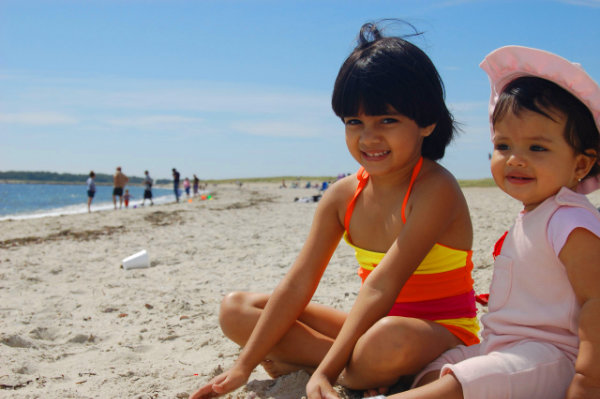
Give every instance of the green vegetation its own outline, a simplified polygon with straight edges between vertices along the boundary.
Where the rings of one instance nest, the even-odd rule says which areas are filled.
[[[258,182],[273,183],[281,183],[282,179],[288,184],[295,181],[307,182],[308,181],[312,182],[335,181],[338,177],[330,176],[281,176],[277,177],[244,178],[236,179],[207,180],[204,182],[211,184],[223,184],[240,182],[245,183],[254,183]],[[459,185],[464,188],[467,187],[494,187],[495,184],[492,178],[486,178],[487,179],[458,180]]]
[[[8,171],[4,172],[0,171],[0,181],[10,182],[31,183],[62,184],[78,184],[83,183],[87,180],[88,176],[87,174],[76,174],[34,171]],[[95,179],[96,184],[112,184],[113,180],[112,175],[97,173]],[[130,184],[142,184],[143,178],[140,177],[130,176]],[[160,179],[154,182],[157,184],[165,184],[170,182],[170,180]]]
[[[38,183],[55,184],[80,184],[86,181],[88,174],[79,174],[57,173],[52,172],[8,171],[4,172],[0,171],[0,182]],[[325,181],[335,181],[337,177],[331,176],[280,176],[278,177],[264,177],[232,179],[219,179],[203,180],[203,182],[213,184],[233,184],[238,182],[247,183],[263,182],[268,183],[279,183],[284,179],[288,184],[295,181],[318,183]],[[492,179],[478,179],[474,180],[459,180],[460,187],[492,187],[496,185]],[[97,184],[112,184],[112,175],[97,173],[95,180]],[[142,184],[144,178],[132,176],[130,176],[130,184]],[[157,179],[154,184],[170,184],[172,181],[168,179]]]
[[[489,178],[484,179],[462,180],[458,180],[459,185],[463,188],[470,187],[495,187],[496,185],[493,179]]]
[[[281,183],[283,179],[288,184],[295,181],[300,181],[305,182],[309,181],[313,183],[320,183],[324,181],[335,181],[338,177],[328,176],[281,176],[277,177],[266,177],[248,178],[230,179],[208,180],[203,181],[212,184],[222,184],[242,182],[243,183],[254,183],[258,182],[273,183]]]

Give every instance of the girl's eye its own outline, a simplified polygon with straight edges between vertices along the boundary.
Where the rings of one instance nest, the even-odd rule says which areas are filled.
[[[346,124],[344,125],[357,125],[361,123],[361,121],[357,119],[346,119],[344,123]]]
[[[532,145],[531,147],[530,145],[530,150],[536,152],[540,152],[547,151],[547,149],[546,148],[539,145]]]
[[[398,120],[394,118],[384,118],[382,121],[383,124],[390,124],[398,122]]]
[[[501,144],[497,144],[493,147],[497,150],[500,151],[508,150],[509,148],[510,147],[506,144],[505,144],[499,143]]]

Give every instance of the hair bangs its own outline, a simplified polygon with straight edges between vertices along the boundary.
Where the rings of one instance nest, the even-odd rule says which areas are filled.
[[[352,71],[347,71],[346,76],[339,75],[332,97],[332,107],[335,114],[342,119],[348,116],[355,116],[361,113],[368,115],[383,115],[393,113],[400,113],[415,120],[415,110],[410,101],[403,100],[406,96],[399,94],[407,91],[406,84],[397,81],[386,74],[374,73],[367,67],[355,66]]]

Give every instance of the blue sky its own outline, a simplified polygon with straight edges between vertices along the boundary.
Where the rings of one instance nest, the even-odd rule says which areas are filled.
[[[195,174],[206,179],[292,175],[333,175],[358,169],[345,147],[343,126],[330,109],[330,95],[338,68],[352,49],[361,24],[387,17],[407,20],[426,33],[413,41],[430,55],[445,83],[448,104],[463,130],[441,163],[462,179],[489,177],[488,154],[491,148],[487,121],[488,79],[478,65],[485,55],[499,46],[514,44],[541,48],[580,63],[595,80],[600,82],[600,0],[547,0],[543,1],[447,0],[378,1],[328,0],[199,0],[195,1],[171,0],[0,0],[0,170],[41,170],[76,173],[112,173],[119,164],[127,174],[141,176],[147,168],[155,178],[169,177],[172,166],[179,169],[183,177]]]

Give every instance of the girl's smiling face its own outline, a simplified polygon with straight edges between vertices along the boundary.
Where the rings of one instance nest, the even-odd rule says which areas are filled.
[[[491,171],[496,184],[509,195],[522,202],[526,211],[531,211],[546,199],[555,194],[563,187],[574,189],[579,179],[584,177],[589,170],[589,158],[582,154],[576,154],[564,137],[566,119],[564,115],[555,111],[546,110],[553,119],[523,108],[518,115],[510,111],[494,125],[494,150],[491,162]]]
[[[420,157],[423,138],[431,134],[436,124],[425,127],[421,127],[412,119],[391,109],[387,115],[366,115],[361,112],[357,115],[343,118],[345,126],[346,142],[351,155],[372,175],[395,171],[404,167]]]

